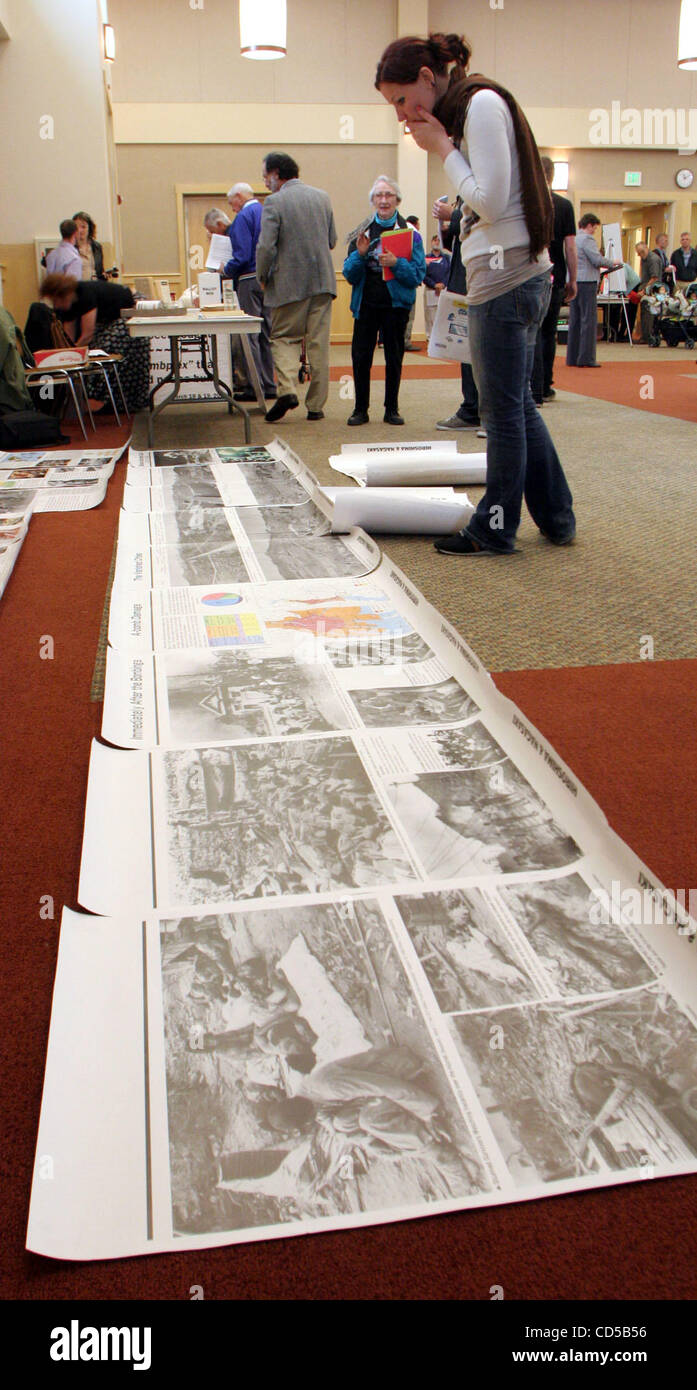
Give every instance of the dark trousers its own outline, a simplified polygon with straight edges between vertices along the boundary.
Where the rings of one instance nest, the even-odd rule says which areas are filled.
[[[240,307],[249,315],[262,318],[263,322],[258,335],[249,335],[248,340],[252,355],[264,394],[268,397],[275,389],[274,368],[270,342],[270,311],[264,307],[263,293],[256,276],[240,277],[237,286],[237,293]]]
[[[553,381],[553,372],[557,341],[557,333],[559,313],[564,300],[565,286],[553,284],[549,309],[538,332],[531,384],[533,398],[537,401],[541,400],[551,389]]]
[[[595,365],[596,359],[597,327],[597,281],[578,281],[576,298],[569,305],[569,322],[566,357],[566,365],[578,367]]]
[[[397,411],[404,347],[404,336],[410,308],[385,308],[362,304],[359,317],[354,321],[352,345],[352,361],[355,392],[355,410],[362,413],[368,411],[370,396],[370,374],[379,331],[383,342],[385,358],[385,393],[384,402],[386,411]]]
[[[463,419],[470,421],[479,418],[479,398],[471,363],[461,363],[462,402],[456,413]]]

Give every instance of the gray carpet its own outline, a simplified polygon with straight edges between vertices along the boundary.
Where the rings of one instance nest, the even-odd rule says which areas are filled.
[[[577,543],[561,550],[543,540],[525,511],[515,556],[504,558],[439,556],[427,538],[379,538],[379,543],[463,635],[489,670],[550,667],[626,662],[640,660],[642,639],[652,636],[655,660],[697,656],[694,616],[697,594],[694,424],[568,393],[561,393],[543,412],[573,490],[578,526]],[[437,438],[434,421],[451,414],[460,401],[457,380],[411,379],[403,382],[400,403],[407,425],[398,430],[382,424],[382,383],[373,384],[374,422],[359,431],[345,426],[353,404],[340,396],[341,383],[332,382],[324,421],[308,423],[303,405],[272,427],[257,413],[251,414],[253,443],[285,438],[322,483],[341,484],[341,476],[330,469],[327,458],[347,442]],[[199,406],[166,411],[156,422],[155,445],[162,448],[244,443],[242,422],[218,406]],[[458,449],[466,453],[486,447],[473,432],[458,434]],[[133,447],[147,448],[146,420],[141,416],[135,420]],[[475,503],[482,489],[467,489]]]

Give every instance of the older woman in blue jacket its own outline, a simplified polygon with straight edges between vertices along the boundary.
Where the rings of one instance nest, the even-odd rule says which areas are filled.
[[[354,319],[352,346],[352,361],[355,391],[355,408],[347,423],[351,426],[361,425],[369,422],[370,374],[376,342],[380,333],[385,351],[385,422],[392,425],[404,425],[398,407],[405,329],[418,286],[423,281],[426,271],[425,255],[420,235],[414,230],[411,260],[395,256],[391,251],[381,252],[381,237],[384,232],[408,227],[398,210],[401,194],[398,185],[387,176],[380,176],[374,183],[369,196],[374,212],[350,234],[348,252],[343,268],[344,277],[352,286],[351,309]],[[383,279],[384,267],[391,268],[393,278]]]

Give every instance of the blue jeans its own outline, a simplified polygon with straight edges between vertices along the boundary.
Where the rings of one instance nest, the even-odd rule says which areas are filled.
[[[479,394],[480,415],[487,430],[487,464],[486,491],[466,529],[469,535],[488,549],[513,552],[524,497],[532,518],[543,533],[558,540],[573,536],[575,529],[572,496],[550,435],[533,401],[530,384],[538,328],[546,314],[552,289],[547,271],[500,296],[468,308],[473,373]]]

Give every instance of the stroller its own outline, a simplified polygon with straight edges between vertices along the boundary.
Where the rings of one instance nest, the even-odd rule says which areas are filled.
[[[657,325],[661,337],[669,347],[684,346],[689,349],[694,349],[697,336],[697,283],[689,286],[685,293],[676,291],[670,305],[666,305],[664,312],[660,318]]]
[[[676,347],[684,344],[690,348],[694,346],[694,321],[692,316],[694,305],[682,295],[667,293],[667,287],[659,284],[647,298],[647,303],[652,317],[649,344],[652,348],[659,348],[664,340],[669,347]]]

